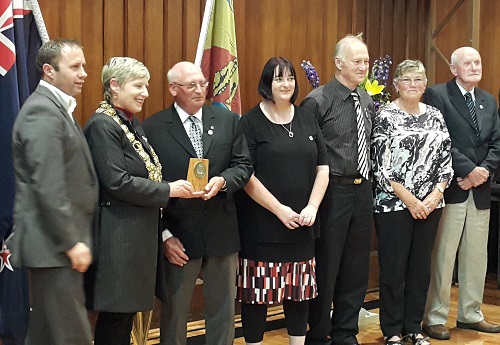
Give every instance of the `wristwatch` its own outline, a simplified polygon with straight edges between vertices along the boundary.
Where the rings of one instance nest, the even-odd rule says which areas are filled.
[[[444,188],[439,185],[436,185],[435,188],[443,194],[444,194]]]

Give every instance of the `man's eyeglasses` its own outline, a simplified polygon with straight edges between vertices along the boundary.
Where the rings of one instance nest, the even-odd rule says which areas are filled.
[[[195,90],[197,86],[200,86],[201,89],[205,88],[209,85],[209,81],[205,80],[197,83],[196,82],[192,82],[187,84],[182,84],[174,82],[171,83],[179,86],[184,87],[188,90],[191,91]]]
[[[409,78],[402,78],[398,80],[398,81],[406,85],[410,86],[412,82],[412,80],[415,85],[421,85],[426,82],[426,80],[422,78],[417,78],[413,79]]]

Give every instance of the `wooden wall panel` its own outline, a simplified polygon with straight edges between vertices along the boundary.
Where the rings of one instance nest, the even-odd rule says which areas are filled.
[[[261,100],[256,88],[264,63],[272,56],[281,55],[290,59],[298,72],[299,93],[298,102],[302,100],[311,89],[300,67],[301,60],[310,60],[316,68],[323,83],[328,82],[335,72],[332,55],[336,41],[347,34],[364,33],[372,62],[381,56],[390,55],[396,64],[407,57],[424,61],[426,42],[425,31],[431,0],[355,0],[351,1],[333,0],[235,0],[234,4],[240,73],[240,87],[243,112],[247,111]],[[144,118],[170,105],[172,101],[165,75],[173,64],[182,60],[194,60],[204,8],[205,0],[91,0],[39,0],[50,37],[72,37],[82,41],[86,52],[88,77],[75,115],[81,123],[85,123],[101,98],[100,74],[102,66],[110,56],[133,56],[144,62],[151,72],[150,96],[140,117]],[[500,46],[491,43],[500,35],[500,26],[495,25],[495,20],[500,14],[500,2],[483,0],[481,8],[481,50],[485,66],[485,73],[481,86],[496,94],[498,86],[494,75],[498,75],[500,67],[495,63],[500,51]],[[466,31],[466,6],[462,6],[454,17],[444,28],[435,41],[448,59],[453,49],[467,44]],[[447,65],[436,58],[436,82],[449,80],[451,76]],[[438,0],[437,17],[442,19],[458,0]]]
[[[498,44],[500,35],[500,26],[497,22],[500,17],[500,1],[494,1],[488,0],[482,2],[481,11],[480,47],[479,48],[482,56],[483,68],[483,76],[481,84],[481,87],[487,90],[497,97],[499,92],[500,84],[499,80],[500,74],[500,65],[499,61],[500,51],[500,45]]]
[[[164,11],[164,4],[162,0],[145,0],[144,19],[145,32],[150,33],[144,37],[144,62],[150,71],[151,77],[149,83],[149,98],[145,103],[142,114],[151,114],[160,109],[164,108],[164,93],[169,90],[165,90],[166,81],[165,62],[165,50],[163,45],[164,39],[164,29],[163,25]]]
[[[100,72],[104,63],[104,45],[102,44],[104,39],[104,28],[103,24],[104,14],[103,0],[93,0],[82,7],[82,17],[85,18],[85,28],[82,32],[81,41],[83,46],[86,59],[86,70],[88,75],[86,79],[82,94],[84,101],[77,106],[80,123],[84,123],[87,118],[97,109],[99,101],[103,99],[102,83],[100,77]]]

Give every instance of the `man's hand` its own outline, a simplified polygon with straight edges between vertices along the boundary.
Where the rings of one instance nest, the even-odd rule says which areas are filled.
[[[489,176],[489,172],[486,168],[482,167],[477,167],[472,171],[467,175],[467,176],[474,187],[477,187],[488,181]]]
[[[92,256],[89,247],[81,242],[76,243],[71,249],[66,252],[66,254],[69,258],[71,260],[72,268],[77,271],[81,273],[86,272],[88,268],[92,261]]]
[[[225,179],[223,177],[219,176],[213,176],[205,187],[205,194],[201,195],[204,200],[208,200],[210,199],[218,193],[223,187],[225,183]]]
[[[165,256],[171,264],[177,265],[181,267],[185,265],[190,258],[185,254],[185,249],[183,245],[180,240],[176,237],[172,236],[163,242],[163,248]]]
[[[463,178],[457,177],[457,185],[463,190],[468,190],[474,187],[473,183],[471,181],[468,177]]]

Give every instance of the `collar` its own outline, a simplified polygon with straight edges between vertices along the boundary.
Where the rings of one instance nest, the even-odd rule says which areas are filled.
[[[463,96],[465,97],[465,95],[467,92],[471,92],[470,93],[472,97],[472,99],[475,103],[475,87],[473,87],[470,91],[468,91],[464,88],[455,80],[455,82]]]
[[[357,92],[357,87],[353,90],[351,90],[348,88],[343,84],[335,77],[334,78],[332,81],[332,85],[344,101],[348,98],[350,97],[352,92],[355,91]]]
[[[39,84],[40,85],[50,90],[59,101],[60,101],[67,113],[71,115],[74,111],[77,105],[76,99],[72,96],[68,95],[56,87],[42,79]]]
[[[189,117],[190,116],[194,116],[198,119],[201,124],[202,122],[202,108],[200,108],[200,110],[194,114],[191,115],[189,114],[185,111],[175,102],[174,103],[174,107],[178,114],[182,123],[184,123]]]
[[[112,106],[116,109],[124,113],[130,122],[132,122],[133,116],[133,114],[127,110],[126,109],[115,106]]]

